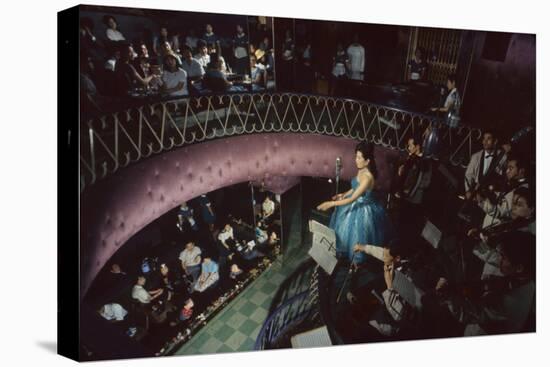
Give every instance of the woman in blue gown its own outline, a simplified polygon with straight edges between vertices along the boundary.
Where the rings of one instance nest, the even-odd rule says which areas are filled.
[[[366,261],[366,254],[362,251],[353,252],[356,244],[367,244],[385,248],[391,239],[391,225],[384,208],[375,198],[373,191],[375,180],[376,171],[372,147],[363,142],[357,145],[355,161],[358,170],[357,175],[351,182],[352,187],[348,192],[336,195],[332,199],[319,205],[316,209],[325,211],[335,206],[329,225],[335,232],[337,257],[344,257],[358,265]]]

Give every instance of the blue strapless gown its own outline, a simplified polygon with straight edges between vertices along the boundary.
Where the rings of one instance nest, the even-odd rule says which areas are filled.
[[[375,199],[372,190],[368,190],[353,202],[348,205],[336,207],[331,217],[329,226],[336,232],[336,249],[338,257],[344,257],[351,261],[353,257],[353,248],[356,243],[380,246],[387,245],[391,239],[392,233],[392,227],[384,207]],[[361,263],[365,261],[367,255],[363,252],[359,252],[355,254],[354,263]],[[355,176],[351,182],[352,187],[355,191],[359,184]]]

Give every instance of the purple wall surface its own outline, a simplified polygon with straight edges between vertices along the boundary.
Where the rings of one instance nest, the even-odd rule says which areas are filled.
[[[81,300],[96,276],[114,253],[133,235],[153,221],[182,202],[219,188],[247,181],[265,181],[283,189],[297,176],[333,177],[336,157],[343,157],[342,179],[349,180],[356,174],[354,148],[358,141],[350,139],[308,134],[259,134],[227,138],[193,145],[150,158],[120,171],[115,175],[88,188],[81,197]],[[388,190],[390,182],[391,163],[398,157],[398,152],[376,147],[375,156],[379,173],[377,184],[377,189]],[[277,178],[288,176],[289,180]]]
[[[507,133],[517,130],[521,127],[535,121],[536,93],[536,36],[529,34],[511,34],[510,41],[503,61],[487,59],[483,57],[483,48],[492,46],[485,44],[488,32],[476,32],[474,42],[473,59],[464,99],[464,106],[463,115],[466,120],[475,125],[481,127],[490,125],[499,127],[503,132]]]

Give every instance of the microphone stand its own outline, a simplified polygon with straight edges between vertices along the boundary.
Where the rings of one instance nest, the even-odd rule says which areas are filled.
[[[338,157],[336,159],[336,175],[335,179],[336,185],[336,190],[335,194],[336,196],[339,192],[339,184],[341,169],[341,159],[342,158]]]

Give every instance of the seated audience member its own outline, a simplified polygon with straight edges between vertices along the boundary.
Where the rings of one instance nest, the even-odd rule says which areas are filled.
[[[231,225],[229,223],[224,226],[223,230],[219,233],[218,238],[218,239],[222,245],[225,250],[224,252],[222,249],[222,252],[226,253],[226,257],[231,252],[231,248],[235,242],[233,229]]]
[[[162,288],[154,290],[148,291],[144,288],[146,282],[146,278],[142,276],[137,277],[137,282],[134,286],[132,292],[132,298],[136,300],[142,304],[150,304],[154,300],[159,297],[164,293]]]
[[[148,58],[139,56],[136,60],[137,62],[134,63],[134,67],[140,76],[141,77],[145,79],[151,75],[152,75],[149,60]]]
[[[160,272],[162,283],[165,293],[165,300],[169,302],[172,298],[175,292],[175,282],[176,280],[173,273],[171,272],[170,271],[167,265],[163,263],[160,267]]]
[[[120,304],[116,303],[109,303],[111,304],[106,304],[99,309],[99,314],[105,319],[111,321],[122,321],[128,313]]]
[[[178,220],[177,224],[179,229],[183,230],[184,221],[186,221],[190,228],[194,231],[198,231],[198,225],[193,216],[194,212],[187,204],[185,201],[179,208],[177,216]]]
[[[479,192],[476,198],[481,208],[486,214],[482,226],[483,228],[500,223],[503,221],[510,219],[513,199],[515,190],[521,187],[528,187],[527,177],[528,161],[518,156],[512,156],[508,158],[505,176],[506,182],[503,187],[499,188],[489,184],[488,190]]]
[[[192,57],[192,53],[190,48],[184,48],[182,53],[183,59],[181,67],[187,74],[188,80],[191,82],[197,81],[202,79],[202,78],[205,73],[203,66],[197,60]]]
[[[268,194],[266,196],[262,204],[262,219],[271,219],[271,218],[275,211],[275,204],[273,200],[272,201]]]
[[[177,59],[174,54],[169,54],[165,56],[165,67],[164,71],[162,75],[162,92],[172,97],[180,97],[188,95],[187,80],[187,73],[182,69],[178,67]]]
[[[160,62],[164,61],[167,55],[173,55],[176,59],[178,68],[179,67],[181,66],[181,59],[180,55],[173,50],[169,42],[165,42],[161,44],[161,51],[160,56],[156,57]]]
[[[217,60],[221,61],[220,62],[220,66],[219,68],[221,72],[225,75],[231,72],[231,71],[222,55],[221,48],[219,44],[208,44],[208,50],[210,57],[210,62],[207,66],[207,68],[209,68],[211,63]]]
[[[124,41],[126,40],[124,36],[117,28],[117,24],[116,20],[113,16],[107,15],[103,17],[103,22],[107,28],[106,31],[106,36],[109,41],[115,42]]]
[[[233,84],[227,80],[224,73],[221,70],[221,65],[222,61],[213,54],[212,59],[206,72],[203,77],[203,86],[208,89],[215,93],[223,93],[227,91]]]
[[[118,96],[126,96],[134,86],[147,86],[152,79],[157,77],[154,75],[149,75],[148,77],[142,78],[135,68],[132,63],[133,53],[133,49],[131,45],[126,44],[122,46],[121,59],[116,64],[114,76],[115,88],[115,94]]]
[[[236,244],[236,250],[235,254],[237,255],[237,261],[240,257],[242,265],[246,261],[250,261],[265,256],[265,254],[259,250],[260,246],[256,244],[255,240],[246,241],[248,240],[242,240],[240,244]]]
[[[153,39],[153,52],[158,56],[163,55],[162,45],[167,42],[169,43],[170,49],[175,52],[179,52],[180,47],[179,46],[179,41],[177,35],[169,35],[167,26],[161,26],[159,35],[156,35]]]
[[[202,265],[201,274],[197,282],[195,283],[194,290],[198,292],[203,292],[213,285],[217,282],[219,278],[218,267],[217,263],[211,260],[210,256],[205,256]]]
[[[148,48],[145,42],[142,41],[138,43],[138,58],[144,58],[148,60],[150,59],[150,54],[149,56]]]
[[[203,42],[205,41],[200,41],[198,47],[198,49],[199,53],[194,57],[205,70],[210,63],[211,62],[210,57],[206,43]]]
[[[268,241],[268,244],[272,246],[273,246],[279,243],[279,239],[276,232],[275,231],[271,231]]]
[[[187,299],[180,313],[179,320],[183,322],[188,320],[192,317],[193,313],[193,309],[194,305],[193,301],[190,297],[189,299]]]
[[[264,225],[262,221],[258,221],[255,230],[256,241],[260,244],[261,244],[265,243],[268,239],[268,235],[266,229],[265,231]]]
[[[126,273],[122,271],[120,265],[116,263],[113,263],[111,266],[110,272],[113,274],[122,275],[126,275]]]
[[[190,320],[193,314],[194,303],[192,299],[190,298],[189,298],[185,300],[184,304],[177,317],[177,320],[170,322],[170,326],[175,326],[183,322],[184,323],[188,323]]]
[[[269,231],[269,235],[267,241],[261,244],[257,244],[255,247],[256,250],[263,254],[267,255],[271,253],[278,248],[279,243],[279,239],[276,232],[274,231]]]
[[[239,281],[242,277],[240,276],[244,273],[243,270],[237,265],[239,264],[232,264],[230,268],[230,279]]]
[[[104,68],[106,71],[113,72],[115,71],[117,62],[121,59],[121,52],[119,47],[110,46],[109,51],[109,55],[107,60],[105,61]]]
[[[180,253],[179,258],[181,262],[182,269],[187,275],[192,277],[194,282],[198,279],[201,269],[201,254],[202,252],[200,248],[195,246],[194,242],[188,242],[184,250]]]

